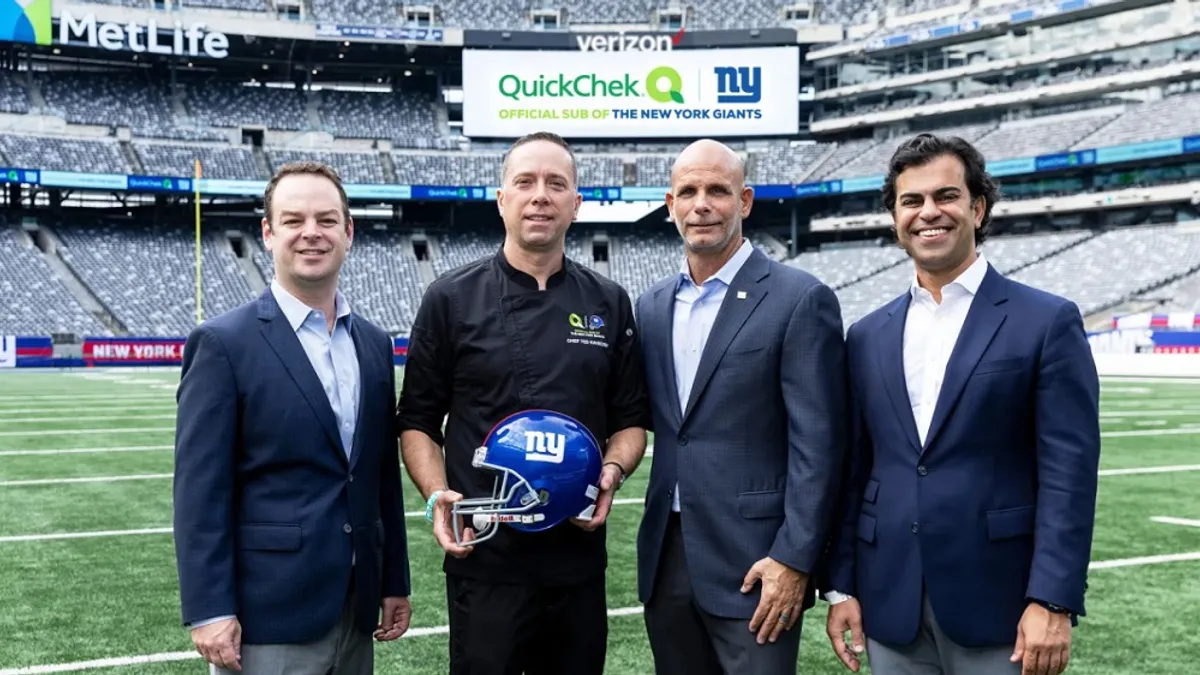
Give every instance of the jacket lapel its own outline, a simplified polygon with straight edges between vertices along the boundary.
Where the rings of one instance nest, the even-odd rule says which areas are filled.
[[[701,357],[686,407],[681,420],[681,426],[687,420],[729,346],[746,321],[768,292],[759,282],[769,274],[769,264],[764,255],[756,249],[747,260],[727,290]]]
[[[263,321],[261,331],[312,409],[330,441],[341,453],[343,460],[345,455],[333,412],[323,387],[297,336],[276,302],[269,287],[259,299],[259,319]]]
[[[879,360],[878,364],[887,396],[900,423],[906,438],[915,450],[920,450],[919,436],[908,391],[903,354],[904,335],[908,310],[912,295],[907,292],[892,303],[888,319],[883,326],[880,336]]]
[[[673,332],[675,299],[677,284],[668,284],[661,286],[656,292],[654,298],[655,309],[654,316],[658,318],[655,328],[656,334],[649,343],[658,351],[656,360],[660,362],[660,376],[664,378],[662,391],[672,392],[670,408],[673,414],[674,428],[678,429],[681,423],[682,413],[678,400],[674,356]]]
[[[987,272],[976,296],[973,300],[958,340],[948,362],[923,451],[930,448],[960,397],[971,374],[988,347],[1007,315],[1001,305],[1007,300],[1005,280],[989,265]]]

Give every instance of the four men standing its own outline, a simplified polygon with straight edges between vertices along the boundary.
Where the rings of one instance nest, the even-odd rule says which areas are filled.
[[[1068,663],[1071,627],[1082,614],[1094,514],[1099,447],[1097,378],[1076,305],[1004,278],[979,255],[998,193],[977,151],[964,141],[921,135],[900,147],[891,163],[883,198],[915,269],[912,287],[844,332],[837,296],[812,275],[763,256],[741,234],[753,200],[739,155],[717,141],[697,141],[678,156],[665,202],[686,250],[681,269],[633,302],[621,287],[564,257],[564,237],[580,206],[575,156],[561,137],[539,132],[516,141],[504,160],[497,200],[507,235],[498,254],[450,272],[429,287],[412,329],[404,385],[394,417],[384,409],[395,398],[389,340],[335,297],[337,269],[353,235],[348,213],[314,202],[315,183],[275,216],[269,187],[263,237],[276,253],[276,280],[263,299],[200,327],[189,339],[178,401],[176,533],[184,614],[199,651],[215,666],[255,674],[319,644],[335,646],[314,673],[369,673],[370,632],[382,641],[402,635],[409,623],[407,557],[396,437],[440,547],[444,548],[451,673],[602,673],[607,639],[604,526],[616,489],[639,465],[652,429],[656,448],[638,540],[638,588],[657,673],[795,673],[802,615],[820,593],[830,604],[827,629],[835,651],[856,672],[865,653],[875,674],[1060,673]],[[474,546],[472,524],[450,521],[455,501],[491,494],[493,478],[473,465],[472,454],[495,424],[515,411],[551,409],[577,419],[601,444],[604,462],[594,514],[541,533],[504,529]],[[589,318],[590,340],[571,339],[578,314]]]

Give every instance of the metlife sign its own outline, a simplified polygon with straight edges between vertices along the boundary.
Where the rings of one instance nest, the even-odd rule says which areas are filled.
[[[672,50],[650,54],[639,50],[605,52],[585,51],[543,52],[531,51],[463,50],[464,133],[469,136],[512,138],[538,129],[578,138],[627,137],[699,137],[791,135],[798,132],[799,54],[796,46],[740,49]]]
[[[203,23],[194,23],[185,27],[181,21],[175,20],[169,25],[160,25],[154,18],[143,24],[132,22],[122,23],[98,21],[92,12],[77,16],[64,8],[59,17],[57,40],[52,39],[54,33],[49,0],[0,0],[0,41],[19,42],[43,45],[57,44],[68,45],[85,44],[90,47],[109,50],[191,57],[205,56],[216,59],[228,57],[229,39],[224,33],[207,31]]]

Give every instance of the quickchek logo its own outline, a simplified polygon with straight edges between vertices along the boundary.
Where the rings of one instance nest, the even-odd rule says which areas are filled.
[[[607,79],[594,72],[584,73],[565,73],[539,74],[536,79],[522,77],[516,74],[505,74],[498,79],[498,90],[501,95],[514,101],[544,98],[592,98],[596,97],[635,98],[645,95],[660,103],[684,103],[682,78],[677,70],[668,66],[660,66],[653,69],[646,75],[644,95],[638,86],[642,83],[628,72],[621,77]]]
[[[648,95],[654,100],[661,103],[673,102],[681,105],[685,102],[682,93],[682,79],[678,71],[668,66],[660,66],[648,73],[646,86]]]
[[[29,43],[41,45],[51,45],[53,36],[53,30],[51,14],[51,0],[0,0],[0,40]]]

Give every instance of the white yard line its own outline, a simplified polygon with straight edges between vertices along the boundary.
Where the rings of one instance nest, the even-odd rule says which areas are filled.
[[[81,539],[101,537],[170,534],[173,530],[172,526],[163,528],[150,528],[127,530],[90,531],[62,533],[4,536],[0,536],[0,543],[10,543],[72,539]],[[637,498],[627,498],[623,499],[614,499],[613,506],[643,504],[643,499]],[[425,518],[424,510],[404,512],[405,518]]]
[[[97,403],[90,406],[94,411],[109,413],[118,413],[128,411],[149,411],[165,409],[175,410],[177,406],[174,400],[165,400],[161,402],[148,402],[138,405],[109,405],[105,403]],[[79,412],[76,406],[67,407],[47,406],[38,408],[24,408],[12,409],[0,407],[0,417],[10,415],[47,414],[62,413],[59,417],[50,421],[56,421],[62,419],[73,419],[75,414]]]
[[[1176,409],[1152,410],[1133,409],[1125,410],[1110,410],[1100,412],[1099,417],[1103,419],[1117,417],[1142,417],[1165,416],[1200,416],[1200,410],[1192,409]]]
[[[0,543],[10,543],[38,541],[77,539],[137,535],[164,534],[170,534],[174,528],[169,527],[165,528],[149,528],[137,530],[125,530],[97,531],[66,533],[59,533],[43,535],[20,535],[0,537]]]
[[[1122,431],[1109,431],[1101,432],[1101,436],[1106,438],[1121,437],[1136,437],[1149,436],[1172,435],[1200,434],[1200,428],[1190,428],[1162,429],[1128,430]]]
[[[1176,525],[1200,528],[1200,520],[1187,519],[1164,516],[1157,516],[1155,517],[1151,517],[1150,520],[1158,523]]]
[[[58,673],[71,672],[198,659],[199,655],[194,651],[182,651],[134,656],[110,658],[76,662],[0,669],[0,675],[47,675]],[[1200,552],[1151,556],[1093,562],[1089,569],[1102,569],[1159,564],[1173,562],[1200,560]],[[449,631],[449,626],[439,626],[410,629],[403,637],[414,638],[435,635],[446,635]],[[608,617],[634,616],[642,614],[643,606],[608,609]]]
[[[74,448],[50,449],[0,450],[0,457],[21,456],[43,456],[114,453],[159,451],[172,450],[174,445],[156,445],[152,446],[129,446]]]
[[[70,404],[99,403],[119,401],[126,403],[137,401],[174,401],[174,396],[166,393],[156,393],[152,390],[147,392],[133,393],[118,391],[71,394],[45,394],[0,396],[0,403],[36,404],[42,402],[57,402]]]
[[[146,474],[65,478],[16,480],[10,481],[0,481],[0,487],[15,487],[89,483],[100,483],[142,480],[151,480],[170,479],[174,475],[170,473],[161,473],[159,474]]]
[[[82,429],[62,429],[42,430],[0,431],[0,436],[49,436],[72,435],[95,435],[164,432],[175,432],[175,427],[157,427]]]
[[[1168,473],[1196,471],[1200,471],[1200,465],[1170,465],[1166,466],[1157,466],[1125,468],[1105,469],[1098,472],[1099,476],[1112,476],[1146,474]]]
[[[130,420],[155,420],[176,419],[176,413],[143,414],[127,415],[81,416],[67,416],[24,418],[8,418],[6,410],[4,415],[0,415],[0,425],[13,424],[81,422],[106,422]]]
[[[1093,562],[1089,565],[1089,569],[1103,569],[1149,565],[1176,562],[1195,561],[1200,560],[1200,551],[1184,553],[1158,555]]]
[[[129,657],[110,658],[61,664],[0,669],[0,675],[46,675],[55,673],[74,672],[97,669],[182,661],[198,659],[200,655],[195,651],[180,651]],[[444,635],[449,633],[449,625],[411,628],[401,638],[415,638],[436,635]],[[643,606],[609,609],[607,613],[609,617],[618,617],[639,615],[643,613]]]

